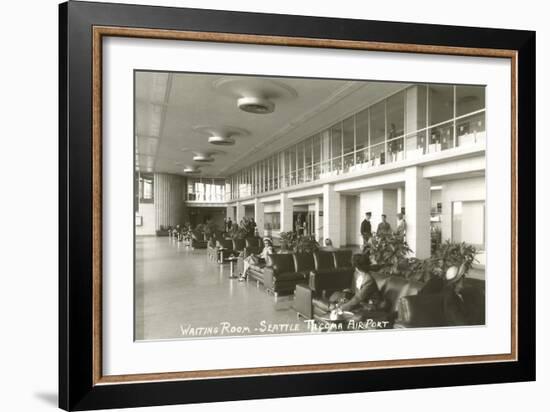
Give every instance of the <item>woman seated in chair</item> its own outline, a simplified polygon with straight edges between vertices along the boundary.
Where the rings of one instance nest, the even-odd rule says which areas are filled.
[[[268,255],[273,254],[273,245],[271,239],[265,237],[263,240],[264,247],[260,254],[252,254],[248,256],[243,259],[243,263],[244,267],[240,277],[238,281],[243,281],[247,279],[248,273],[247,274],[250,265],[254,265],[265,264]]]
[[[352,289],[347,289],[341,292],[336,292],[331,295],[330,300],[331,302],[329,308],[340,312],[348,311],[354,313],[354,319],[361,320],[374,310],[383,309],[384,303],[376,281],[370,273],[370,255],[366,253],[364,254],[357,254],[353,256],[353,265],[355,269],[354,279]]]

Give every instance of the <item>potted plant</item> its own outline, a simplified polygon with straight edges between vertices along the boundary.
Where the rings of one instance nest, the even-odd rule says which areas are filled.
[[[312,253],[318,250],[320,246],[313,236],[302,236],[298,238],[296,243],[294,247],[294,251],[298,253]]]
[[[409,247],[405,239],[401,236],[393,234],[386,234],[384,235],[375,235],[371,238],[370,253],[376,264],[380,266],[381,271],[391,274],[398,274],[404,261],[406,261],[407,257],[412,251]]]
[[[214,237],[219,231],[217,224],[212,221],[213,220],[208,220],[206,224],[204,226],[204,233],[207,239],[211,239],[209,238]]]
[[[293,251],[296,245],[297,239],[297,235],[296,233],[292,231],[287,231],[289,232],[282,232],[280,233],[280,237],[281,251],[284,252]]]
[[[467,244],[464,242],[458,243],[454,243],[448,240],[443,243],[435,253],[433,257],[441,273],[445,273],[450,266],[459,266],[464,264],[465,268],[465,274],[469,272],[476,260],[477,249],[472,245]]]
[[[206,226],[205,224],[198,224],[192,232],[192,235],[195,240],[204,241]]]

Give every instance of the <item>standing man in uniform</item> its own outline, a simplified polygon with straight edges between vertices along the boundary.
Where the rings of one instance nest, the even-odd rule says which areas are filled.
[[[365,217],[365,218],[362,222],[360,228],[360,232],[363,239],[363,251],[365,250],[368,244],[369,239],[372,237],[372,230],[370,221],[372,214],[371,212],[366,212]]]
[[[403,238],[406,236],[406,222],[403,214],[399,213],[395,216],[397,216],[397,224],[395,232],[396,235]]]
[[[383,213],[381,216],[382,221],[379,224],[377,230],[377,235],[380,236],[386,236],[391,234],[392,232],[390,224],[386,221],[387,216]]]

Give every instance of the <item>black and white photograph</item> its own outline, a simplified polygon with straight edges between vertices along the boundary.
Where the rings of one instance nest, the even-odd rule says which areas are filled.
[[[550,30],[543,2],[484,2],[465,0],[451,6],[435,0],[372,2],[173,0],[30,0],[5,4],[1,28],[3,36],[2,210],[2,410],[17,412],[134,410],[200,412],[392,410],[403,406],[411,412],[517,411],[529,404],[544,405],[550,381],[548,276],[544,260],[550,227],[547,217],[550,139],[544,137],[548,105]]]
[[[401,81],[338,79],[140,70],[134,70],[134,130],[135,138],[134,199],[135,229],[134,301],[135,339],[141,341],[172,339],[201,339],[260,335],[356,333],[401,329],[405,340],[408,328],[485,327],[486,213],[486,151],[493,136],[486,132],[486,84],[421,83]]]

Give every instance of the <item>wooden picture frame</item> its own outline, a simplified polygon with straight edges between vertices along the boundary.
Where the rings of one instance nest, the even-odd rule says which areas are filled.
[[[524,222],[527,216],[534,216],[535,88],[535,33],[523,31],[371,21],[98,3],[71,2],[60,5],[60,71],[60,121],[60,177],[59,320],[60,328],[59,406],[66,410],[78,410],[312,395],[535,380],[535,232]],[[512,238],[511,353],[505,354],[442,358],[288,366],[108,376],[102,375],[102,272],[102,159],[102,90],[101,85],[102,39],[106,36],[325,48],[508,58],[512,65],[512,105],[510,113],[512,136],[511,178],[512,186]]]

